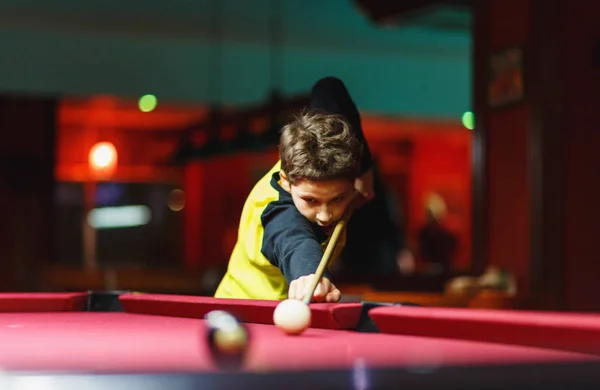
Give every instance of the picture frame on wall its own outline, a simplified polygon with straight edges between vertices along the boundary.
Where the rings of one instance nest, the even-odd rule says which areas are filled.
[[[489,61],[488,101],[489,107],[500,107],[510,105],[522,101],[525,95],[524,84],[524,50],[520,47],[510,47],[497,52],[491,55]]]

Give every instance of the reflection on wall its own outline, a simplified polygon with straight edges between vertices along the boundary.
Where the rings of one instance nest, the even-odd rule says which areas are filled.
[[[393,175],[406,174],[407,180],[407,192],[404,196],[398,192],[399,205],[404,212],[407,246],[416,252],[418,247],[418,231],[426,223],[425,204],[427,196],[432,193],[439,193],[444,199],[448,207],[447,225],[458,237],[459,244],[453,260],[454,269],[466,269],[470,266],[471,232],[471,143],[472,132],[458,123],[422,120],[404,120],[384,119],[366,115],[365,121],[365,132],[379,159],[383,177],[387,179],[387,186],[393,188],[398,185],[398,181],[393,179]],[[410,142],[413,147],[408,161],[402,161],[391,146],[403,140]]]
[[[96,247],[98,264],[104,266],[144,265],[142,266],[180,266],[179,260],[182,254],[182,214],[169,208],[169,198],[173,191],[177,190],[174,185],[155,183],[108,182],[99,184],[96,189],[96,207],[86,216],[83,203],[83,183],[72,181],[60,181],[56,187],[55,204],[56,214],[55,239],[58,263],[63,265],[82,266],[83,241],[81,225],[86,222],[96,229],[97,235]]]
[[[57,180],[55,199],[57,222],[55,233],[57,261],[61,265],[83,266],[84,245],[88,245],[85,226],[94,230],[93,248],[97,265],[102,267],[131,265],[142,266],[181,267],[184,247],[183,224],[185,205],[185,194],[183,190],[183,168],[170,163],[170,157],[180,137],[178,128],[205,115],[202,107],[171,106],[164,104],[154,110],[138,107],[138,102],[107,96],[65,99],[61,103],[58,116],[57,149],[55,176]],[[101,142],[110,142],[118,151],[118,162],[110,176],[98,179],[88,167],[88,158],[91,148]],[[86,205],[86,188],[92,188],[92,205]]]

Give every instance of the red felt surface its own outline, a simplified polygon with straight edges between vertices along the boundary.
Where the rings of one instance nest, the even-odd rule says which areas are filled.
[[[281,301],[259,300],[223,299],[208,297],[150,294],[128,294],[120,297],[121,303],[125,311],[131,313],[161,315],[194,318],[201,318],[211,310],[227,310],[244,322],[266,324],[273,324],[273,311]],[[327,329],[355,329],[359,321],[362,307],[360,303],[316,303],[310,305],[312,316],[311,327]]]
[[[188,318],[121,313],[67,313],[0,313],[0,367],[11,370],[56,371],[133,372],[216,371],[210,356],[206,338],[207,331],[204,321]],[[384,334],[373,334],[310,328],[301,336],[287,336],[272,325],[248,324],[251,337],[246,370],[265,371],[307,369],[381,367],[393,365],[407,367],[431,367],[460,364],[483,364],[555,361],[575,361],[598,359],[594,356],[526,347],[510,346],[487,343]]]
[[[370,316],[381,332],[409,335],[484,341],[527,346],[542,347],[586,353],[600,354],[600,315],[591,314],[488,310],[388,306],[376,308],[369,311]]]
[[[84,310],[88,294],[86,293],[2,293],[0,296],[0,313],[13,312],[49,312],[72,311],[79,311]]]

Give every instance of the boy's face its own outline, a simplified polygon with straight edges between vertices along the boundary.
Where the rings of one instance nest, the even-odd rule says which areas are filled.
[[[295,205],[303,216],[327,230],[335,225],[335,223],[341,219],[346,208],[350,202],[354,189],[354,183],[345,179],[341,179],[325,181],[320,181],[300,180],[292,185],[285,177],[285,175],[281,175],[282,182],[282,186],[286,191],[290,192]]]

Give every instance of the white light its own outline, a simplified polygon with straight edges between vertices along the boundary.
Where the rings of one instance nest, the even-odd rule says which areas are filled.
[[[110,148],[106,146],[101,146],[96,150],[96,154],[94,155],[95,159],[96,162],[98,166],[103,167],[107,166],[110,162],[112,157],[112,152]]]
[[[120,228],[142,226],[147,224],[151,219],[151,211],[147,206],[141,205],[136,206],[130,206],[110,207],[98,208],[91,210],[87,217],[88,222],[94,229],[105,229]]]
[[[90,160],[91,164],[97,167],[101,168],[105,168],[115,161],[117,154],[115,146],[111,143],[107,142],[100,142],[93,146],[90,152]]]

